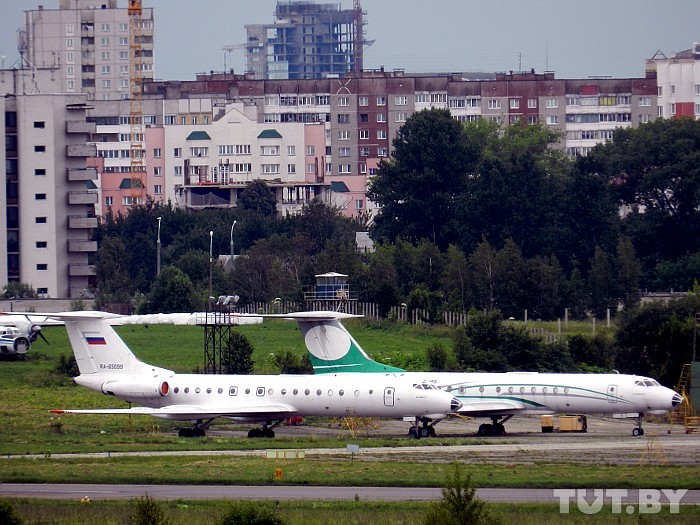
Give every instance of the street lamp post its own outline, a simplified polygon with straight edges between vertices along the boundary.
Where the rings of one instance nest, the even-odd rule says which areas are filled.
[[[234,254],[234,242],[233,237],[234,229],[236,224],[236,220],[234,220],[232,224],[230,236],[230,248],[231,260],[231,264],[233,264]]]
[[[157,241],[157,275],[161,274],[160,273],[161,267],[161,240],[160,236],[161,230],[161,221],[162,217],[157,217],[158,222]]]
[[[212,293],[212,282],[213,260],[213,231],[210,231],[210,236],[209,259],[209,297]]]

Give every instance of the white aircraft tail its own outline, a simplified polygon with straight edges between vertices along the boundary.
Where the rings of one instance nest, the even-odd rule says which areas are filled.
[[[49,315],[53,318],[64,321],[67,332],[81,375],[87,375],[99,373],[109,373],[115,375],[121,375],[151,372],[157,368],[141,361],[137,358],[106,320],[115,316],[102,312],[85,312],[73,312]]]
[[[316,312],[298,312],[287,314],[274,315],[265,317],[278,317],[297,321],[302,332],[312,365],[316,374],[344,372],[401,372],[405,370],[376,362],[371,359],[342,324],[340,319],[351,318],[358,318],[363,316],[327,311]]]

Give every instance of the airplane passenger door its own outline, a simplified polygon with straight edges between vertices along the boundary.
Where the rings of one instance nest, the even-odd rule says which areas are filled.
[[[395,398],[395,389],[392,387],[386,387],[384,390],[384,405],[388,407],[392,407],[394,406]]]
[[[617,389],[617,385],[608,385],[607,390],[608,398],[608,402],[611,403],[616,403],[617,401],[617,397],[618,393]]]

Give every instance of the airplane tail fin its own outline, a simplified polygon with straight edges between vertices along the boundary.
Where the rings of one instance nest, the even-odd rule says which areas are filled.
[[[363,316],[334,312],[298,312],[268,317],[278,317],[297,321],[302,332],[312,365],[316,374],[345,372],[403,372],[404,370],[377,362],[371,359],[342,324],[340,319],[361,317]]]
[[[68,335],[76,360],[81,375],[87,375],[106,372],[116,375],[123,375],[147,372],[157,370],[157,368],[142,362],[132,352],[110,325],[107,319],[114,316],[103,312],[86,312],[50,314],[52,318],[64,321]]]

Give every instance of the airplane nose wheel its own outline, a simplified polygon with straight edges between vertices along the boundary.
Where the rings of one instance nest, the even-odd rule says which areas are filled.
[[[431,437],[435,437],[436,433],[434,425],[428,424],[428,421],[423,421],[422,426],[418,426],[416,425],[411,427],[408,432],[408,437],[412,439],[418,439]]]
[[[644,431],[642,427],[642,422],[643,414],[639,413],[636,419],[637,421],[637,427],[633,429],[632,434],[635,437],[642,436],[644,435]]]

